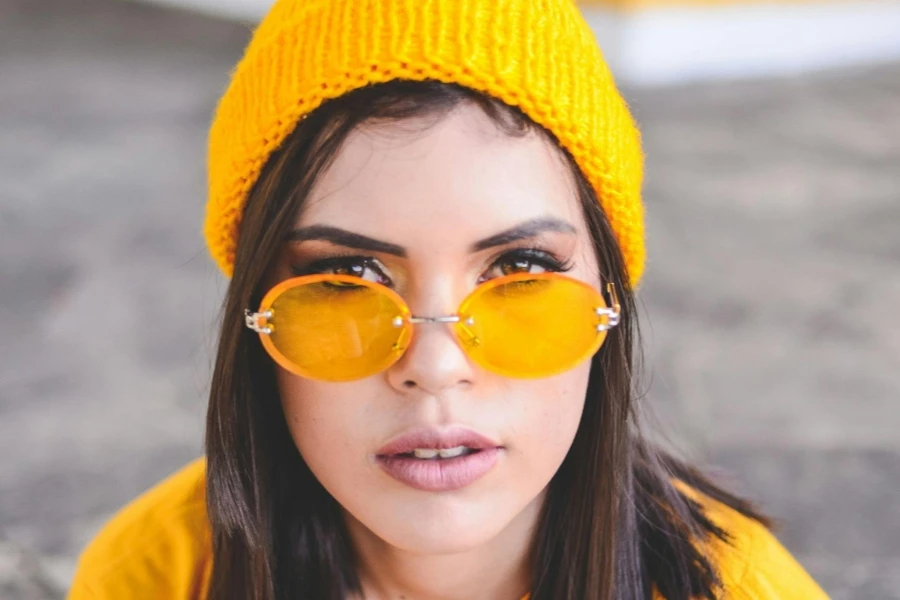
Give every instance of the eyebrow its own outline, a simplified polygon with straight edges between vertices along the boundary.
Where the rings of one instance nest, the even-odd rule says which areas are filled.
[[[305,241],[320,240],[351,248],[393,255],[405,259],[408,254],[404,247],[336,227],[324,225],[312,225],[292,230],[287,237],[288,242],[298,243]],[[533,238],[545,232],[554,232],[572,234],[576,232],[575,227],[568,222],[555,218],[545,217],[529,220],[504,231],[473,243],[470,247],[470,253],[475,253],[494,247],[509,244],[520,240]]]

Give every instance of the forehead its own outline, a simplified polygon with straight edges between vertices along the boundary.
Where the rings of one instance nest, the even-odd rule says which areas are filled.
[[[571,172],[561,154],[548,139],[534,132],[518,138],[504,133],[476,106],[465,103],[437,122],[365,125],[350,134],[330,167],[321,175],[296,223],[301,226],[320,224],[336,226],[405,246],[413,259],[417,253],[467,248],[473,242],[532,218],[555,217],[568,221],[583,235],[585,228]]]

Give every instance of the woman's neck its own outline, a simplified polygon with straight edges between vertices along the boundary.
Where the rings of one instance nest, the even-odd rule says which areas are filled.
[[[351,600],[520,600],[529,591],[530,575],[529,552],[544,497],[543,493],[536,498],[504,529],[491,539],[476,547],[451,554],[417,554],[400,549],[387,543],[346,512],[345,518],[358,560],[358,567],[364,594]]]

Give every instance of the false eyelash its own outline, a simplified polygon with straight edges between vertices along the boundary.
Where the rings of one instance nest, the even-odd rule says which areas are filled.
[[[551,271],[558,272],[566,272],[571,270],[574,266],[574,261],[571,259],[563,261],[558,258],[551,252],[535,248],[520,248],[505,252],[495,260],[491,262],[491,266],[512,259],[523,258]]]
[[[360,265],[370,268],[378,272],[382,276],[386,277],[378,262],[374,257],[350,253],[337,253],[331,256],[316,260],[304,266],[291,265],[291,270],[295,276],[299,276],[317,274],[331,268],[342,267],[349,264]]]

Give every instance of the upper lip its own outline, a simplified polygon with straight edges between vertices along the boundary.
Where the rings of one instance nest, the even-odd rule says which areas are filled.
[[[499,443],[477,432],[463,427],[455,426],[449,428],[423,427],[418,427],[407,431],[392,440],[376,452],[378,456],[388,456],[409,453],[416,449],[448,449],[463,446],[474,449],[483,449],[499,447]]]

